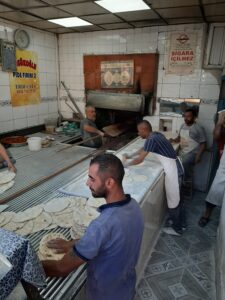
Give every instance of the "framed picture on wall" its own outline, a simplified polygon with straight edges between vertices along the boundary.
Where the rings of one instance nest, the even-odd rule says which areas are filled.
[[[128,88],[133,87],[134,81],[134,62],[133,60],[130,60],[126,61],[102,61],[101,64],[101,87],[104,88]]]

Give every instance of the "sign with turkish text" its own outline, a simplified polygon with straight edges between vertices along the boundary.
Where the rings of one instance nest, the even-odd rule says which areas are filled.
[[[184,75],[193,73],[195,68],[196,53],[197,35],[196,33],[189,33],[186,32],[182,33],[170,33],[169,40],[168,66],[167,67],[166,73],[169,74]]]
[[[12,106],[21,106],[25,105],[36,104],[40,102],[40,86],[38,72],[38,63],[37,54],[32,51],[21,50],[17,49],[16,52],[16,59],[17,71],[10,73],[10,84],[11,100]]]

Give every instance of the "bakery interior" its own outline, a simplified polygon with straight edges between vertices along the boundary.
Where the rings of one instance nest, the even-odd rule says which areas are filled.
[[[144,141],[137,134],[137,122],[143,119],[151,123],[153,131],[159,131],[168,139],[176,137],[184,120],[184,110],[192,107],[197,113],[197,122],[204,128],[207,145],[200,162],[195,166],[191,186],[184,195],[187,214],[187,229],[180,237],[165,235],[162,230],[166,215],[166,197],[164,185],[165,175],[162,166],[153,154],[148,155],[142,164],[126,168],[123,183],[125,192],[129,193],[140,205],[144,219],[144,231],[137,269],[136,300],[204,299],[213,300],[225,300],[225,206],[214,210],[209,224],[203,228],[197,225],[204,208],[205,200],[218,166],[218,162],[213,134],[216,112],[225,109],[225,0],[142,0],[143,8],[129,8],[133,0],[113,1],[119,4],[118,8],[111,11],[101,5],[101,1],[81,0],[0,0],[0,141],[15,164],[17,172],[7,188],[1,190],[1,172],[8,170],[0,159],[0,229],[6,229],[24,237],[34,250],[34,256],[40,256],[40,242],[46,233],[59,233],[69,240],[83,235],[86,225],[96,216],[96,203],[91,206],[91,194],[86,184],[90,159],[100,153],[112,153],[121,158],[124,153],[135,152],[143,147]],[[64,278],[46,277],[44,286],[40,287],[41,275],[29,284],[22,276],[14,278],[7,288],[4,282],[8,271],[0,277],[0,299],[72,299],[85,300],[86,265],[82,265]],[[85,117],[85,108],[87,104],[96,108],[96,126],[105,133],[101,148],[93,148],[83,145],[80,124]],[[0,230],[0,267],[4,264],[3,237]],[[60,21],[76,17],[77,25],[64,24]],[[22,212],[29,209],[33,217],[24,218]],[[79,216],[77,223],[72,218],[70,209]],[[81,213],[84,202],[90,211]],[[178,154],[179,142],[172,146]],[[15,257],[19,252],[19,246],[15,243]]]

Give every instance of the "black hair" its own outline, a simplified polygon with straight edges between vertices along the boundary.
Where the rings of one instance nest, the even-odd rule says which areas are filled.
[[[152,127],[150,123],[151,122],[149,122],[146,120],[142,120],[138,122],[137,125],[138,126],[143,124],[144,125],[151,131],[152,131]]]
[[[116,156],[112,154],[106,153],[107,154],[102,154],[98,155],[91,160],[90,165],[97,164],[98,164],[99,168],[98,172],[100,173],[99,175],[105,178],[107,177],[105,176],[113,178],[120,186],[122,186],[122,182],[124,175],[124,168],[122,163],[120,159]]]
[[[193,117],[196,117],[197,115],[196,110],[192,108],[189,108],[185,110],[185,113],[190,112],[192,113]]]

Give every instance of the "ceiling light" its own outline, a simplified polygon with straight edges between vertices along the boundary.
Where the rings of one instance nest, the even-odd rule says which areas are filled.
[[[56,24],[66,27],[77,27],[81,26],[94,25],[77,17],[71,17],[69,18],[53,19],[47,20],[49,21]]]
[[[95,3],[101,6],[109,11],[113,13],[124,12],[132,11],[145,10],[150,9],[150,7],[145,3],[141,0],[99,0],[100,1],[95,1]]]

